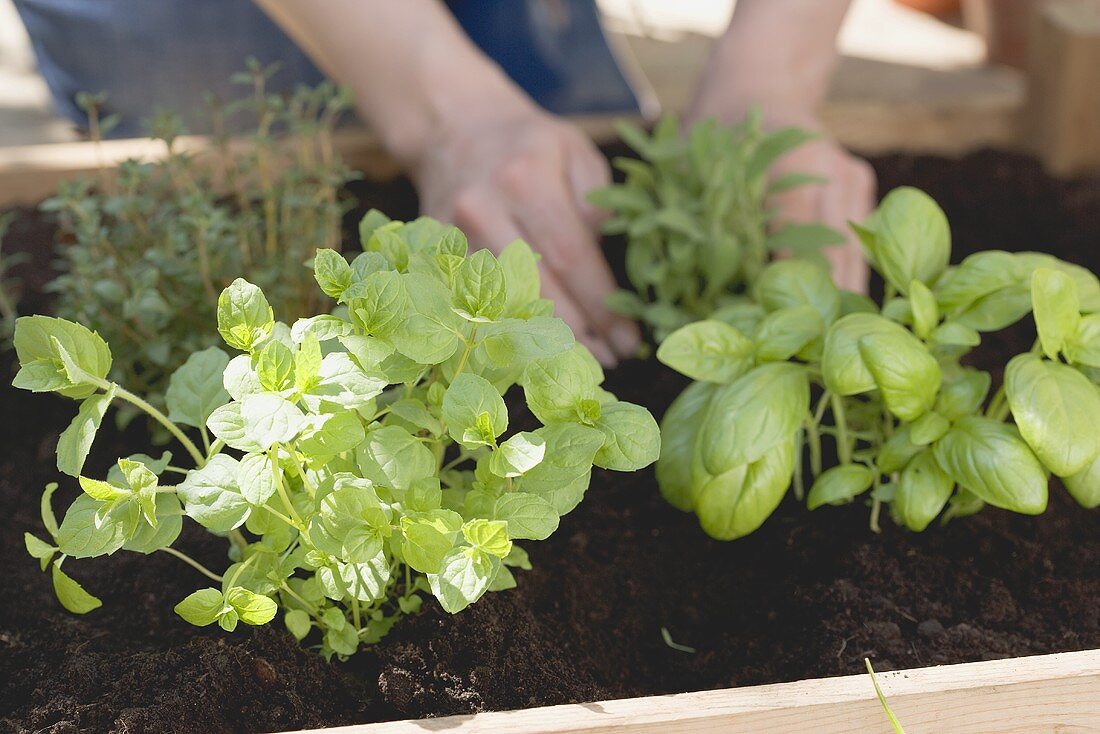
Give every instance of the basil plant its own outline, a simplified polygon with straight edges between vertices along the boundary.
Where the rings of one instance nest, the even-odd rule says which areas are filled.
[[[350,262],[333,250],[318,250],[313,265],[316,281],[337,304],[330,313],[280,324],[261,289],[239,278],[220,293],[216,329],[235,356],[216,346],[194,353],[172,374],[166,393],[167,415],[110,379],[112,352],[99,335],[73,322],[41,316],[20,319],[14,340],[21,366],[14,385],[80,400],[78,415],[57,442],[57,466],[84,490],[57,523],[48,486],[41,507],[48,540],[27,534],[26,549],[46,567],[49,562],[60,603],[75,613],[88,612],[101,603],[61,570],[65,561],[112,554],[120,550],[174,555],[212,583],[181,600],[175,611],[194,625],[265,624],[282,610],[286,626],[300,640],[316,631],[322,654],[346,656],[384,636],[400,615],[414,613],[431,596],[449,613],[458,613],[486,593],[515,587],[514,569],[531,568],[521,542],[546,539],[583,498],[594,466],[628,472],[650,465],[659,455],[658,425],[643,407],[619,401],[602,387],[600,366],[540,296],[536,256],[518,240],[496,257],[484,249],[469,255],[463,233],[425,217],[405,225],[371,211],[360,225],[364,250]],[[82,472],[90,445],[108,407],[121,402],[142,410],[174,436],[193,468],[182,468],[167,452],[158,459],[139,453],[121,458],[102,479]],[[228,568],[209,569],[174,547],[185,517],[229,541]],[[511,431],[504,393],[517,384],[539,426]]]
[[[670,334],[656,352],[660,361],[696,381],[675,400],[661,422],[664,442],[656,470],[662,493],[675,507],[696,513],[706,533],[723,540],[753,533],[775,509],[791,487],[810,508],[849,502],[869,492],[870,524],[877,531],[884,506],[900,525],[921,532],[935,519],[969,515],[988,505],[1024,514],[1042,514],[1048,503],[1048,475],[1057,475],[1073,497],[1086,509],[1100,505],[1100,284],[1090,271],[1041,253],[979,252],[949,267],[951,244],[947,217],[929,196],[911,187],[893,190],[863,226],[855,226],[871,264],[886,282],[884,303],[838,290],[823,269],[801,260],[777,261],[764,268],[745,299]],[[963,358],[989,334],[1030,315],[1039,334],[1033,348],[1006,363],[1003,382],[990,397],[991,374],[963,364]],[[835,448],[838,464],[825,466],[823,447]],[[814,481],[803,499],[802,479],[807,468]]]
[[[606,233],[626,235],[626,272],[634,291],[618,290],[609,300],[609,307],[650,327],[657,342],[682,325],[708,316],[727,305],[757,279],[773,252],[782,251],[822,261],[819,248],[844,242],[842,235],[820,223],[777,226],[767,200],[771,195],[806,184],[821,183],[822,179],[799,173],[769,178],[770,167],[781,156],[814,137],[811,133],[795,128],[764,132],[757,111],[736,127],[725,127],[710,119],[696,124],[682,137],[677,119],[666,116],[650,136],[632,125],[620,124],[619,134],[641,158],[617,158],[613,163],[625,176],[625,182],[591,192],[590,201],[615,213],[603,228]]]

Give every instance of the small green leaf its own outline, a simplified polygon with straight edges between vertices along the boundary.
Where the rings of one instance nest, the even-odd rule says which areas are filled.
[[[229,346],[247,352],[251,351],[271,334],[274,327],[274,317],[272,309],[260,288],[239,277],[219,295],[217,314],[218,318],[218,331]]]
[[[522,492],[510,492],[497,499],[493,509],[493,518],[507,522],[507,536],[512,539],[545,540],[559,527],[559,515],[548,501],[536,495]]]
[[[495,319],[503,313],[506,304],[505,271],[490,251],[482,249],[465,259],[455,275],[453,290],[453,305],[458,309],[476,318]]]
[[[177,492],[184,506],[187,515],[206,528],[215,532],[225,533],[242,525],[251,511],[251,505],[241,493],[238,481],[240,470],[238,461],[224,454],[216,454],[200,469],[191,470],[177,488]]]
[[[748,535],[760,527],[780,503],[790,484],[793,470],[795,453],[793,441],[788,440],[778,444],[750,465],[737,466],[721,474],[698,482],[693,489],[695,507],[702,528],[709,535],[720,540],[731,540]]]
[[[808,305],[817,310],[826,326],[839,318],[841,306],[841,293],[824,269],[806,260],[792,259],[773,262],[765,268],[752,288],[756,298],[769,312],[786,307]]]
[[[1048,358],[1055,359],[1077,332],[1081,317],[1076,283],[1066,273],[1046,268],[1039,268],[1034,271],[1031,281],[1031,296],[1033,313],[1042,349]]]
[[[951,495],[955,485],[954,481],[937,463],[931,450],[924,450],[914,457],[901,472],[898,481],[896,494],[891,506],[901,523],[914,532],[922,532],[943,509]]]
[[[910,285],[914,279],[928,285],[933,284],[949,263],[951,248],[951,234],[945,214],[932,198],[920,190],[909,187],[900,187],[886,194],[870,221],[863,226],[874,233],[874,258],[885,279],[901,293],[908,294]]]
[[[826,470],[815,481],[807,497],[807,508],[813,510],[826,504],[843,504],[869,489],[874,480],[874,473],[864,466],[856,464],[845,464]]]
[[[788,363],[766,363],[755,368],[732,384],[721,387],[715,394],[701,423],[696,451],[706,471],[712,475],[720,475],[740,465],[753,463],[778,444],[791,440],[809,409],[809,385],[804,368]]]
[[[933,293],[924,283],[918,280],[912,280],[909,286],[909,299],[913,317],[913,328],[918,337],[926,340],[939,323],[939,310]]]
[[[539,435],[529,432],[522,432],[514,435],[502,443],[491,455],[489,467],[491,471],[499,477],[510,478],[522,476],[539,464],[545,455],[546,445],[544,440]]]
[[[1061,477],[1067,490],[1076,501],[1087,509],[1093,509],[1100,506],[1100,455],[1077,473]]]
[[[504,309],[502,315],[510,317],[516,316],[530,303],[538,299],[540,291],[540,281],[537,263],[538,258],[527,244],[519,239],[510,244],[499,254],[498,261],[504,274],[506,296]]]
[[[248,625],[257,626],[270,622],[276,615],[278,607],[274,600],[264,595],[257,594],[247,589],[238,586],[229,589],[225,597],[228,604],[233,607],[241,621]]]
[[[217,346],[193,353],[182,366],[172,374],[164,397],[169,410],[169,421],[198,428],[205,426],[210,415],[215,409],[228,402],[230,397],[223,385],[223,374],[229,362],[229,356]]]
[[[1100,394],[1092,383],[1077,371],[1063,364],[1047,361],[1029,353],[1020,355],[1011,360],[1005,370],[1005,385],[1007,398],[1020,433],[1044,465],[1060,476],[1075,474],[1089,464],[1100,452],[1100,432],[1095,421],[1100,413]]]
[[[479,518],[465,523],[462,528],[463,537],[473,546],[490,555],[500,558],[506,557],[511,549],[511,542],[508,537],[508,522],[497,520],[488,520]]]
[[[594,423],[594,427],[604,433],[604,443],[592,461],[597,466],[616,471],[637,471],[655,462],[660,454],[660,430],[653,416],[643,407],[627,402],[615,401],[601,406],[600,416]]]
[[[461,519],[452,513],[448,515],[443,512],[401,517],[402,542],[401,547],[402,555],[406,563],[415,570],[424,573],[439,573],[444,557],[454,548],[454,539],[461,526]]]
[[[313,260],[314,277],[323,292],[330,297],[339,300],[343,294],[352,284],[353,274],[351,266],[341,254],[331,249],[319,248],[315,253]]]
[[[1041,514],[1047,507],[1047,476],[1039,460],[1013,427],[984,417],[971,416],[960,419],[946,435],[935,444],[935,458],[940,467],[958,484],[980,499],[994,506],[1026,514]]]
[[[930,410],[911,424],[910,438],[915,445],[925,446],[934,442],[943,436],[950,428],[950,422],[940,414]]]
[[[106,411],[114,398],[115,390],[113,385],[107,392],[85,398],[81,404],[77,415],[61,435],[58,440],[56,461],[58,470],[70,476],[79,476]]]
[[[130,492],[118,487],[113,486],[105,482],[81,476],[79,479],[79,483],[84,492],[95,500],[102,502],[111,502],[130,497]]]
[[[752,366],[753,342],[736,329],[722,322],[713,320],[703,320],[685,326],[672,333],[662,342],[657,351],[657,357],[662,363],[695,380],[723,383],[733,382]]]
[[[442,416],[451,437],[467,448],[474,448],[494,440],[507,429],[508,421],[507,409],[499,391],[487,380],[471,373],[461,373],[454,380],[445,393],[442,405]],[[468,441],[465,437],[467,431],[477,427],[478,417],[484,414],[488,416],[489,436],[479,437]]]
[[[58,551],[57,547],[45,542],[28,532],[24,534],[25,548],[30,556],[39,560],[41,568],[44,572],[46,566],[53,557]]]
[[[174,611],[182,618],[190,624],[201,627],[212,624],[221,616],[228,605],[221,591],[214,588],[206,588],[192,593],[174,607]]]
[[[287,630],[300,642],[308,635],[312,628],[312,622],[307,612],[300,609],[291,609],[286,612],[284,620]]]
[[[444,559],[440,573],[436,574],[427,574],[432,591],[445,611],[453,614],[462,610],[479,599],[488,589],[489,583],[495,574],[500,560],[475,548],[454,548]]]
[[[25,370],[33,365],[37,365],[33,374],[24,375],[22,369],[13,384],[24,389],[45,389],[44,371],[52,368],[56,377],[51,383],[57,387],[48,387],[67,397],[79,399],[90,395],[96,391],[95,385],[85,384],[72,385],[62,361],[62,352],[80,370],[99,380],[105,380],[112,364],[111,352],[105,341],[96,333],[79,324],[57,318],[37,315],[17,318],[13,341],[20,364]],[[62,380],[66,386],[60,387]]]
[[[61,560],[54,562],[52,570],[52,579],[54,590],[59,601],[65,609],[75,614],[85,614],[102,606],[101,600],[88,593],[81,585],[61,570]]]

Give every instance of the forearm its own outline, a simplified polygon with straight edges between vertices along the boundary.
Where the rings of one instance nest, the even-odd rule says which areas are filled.
[[[783,118],[813,115],[823,102],[837,61],[836,38],[851,0],[739,0],[727,31],[716,43],[706,70],[700,97],[696,101],[695,118],[701,118],[713,115],[726,119],[738,119],[752,106],[759,105],[767,115]],[[717,87],[724,88],[721,94],[714,94]]]
[[[407,166],[414,166],[433,136],[451,120],[529,112],[532,103],[501,70],[472,44],[439,0],[255,0],[309,55],[334,80],[351,88],[361,117],[376,131],[389,151]]]

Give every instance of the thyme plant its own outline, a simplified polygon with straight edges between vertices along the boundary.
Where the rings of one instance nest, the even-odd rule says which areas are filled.
[[[266,93],[265,84],[275,69],[254,62],[234,79],[251,91],[230,104],[208,100],[214,143],[211,153],[190,153],[180,143],[185,131],[176,115],[159,115],[150,122],[151,136],[164,144],[165,156],[156,162],[125,161],[113,176],[104,171],[93,177],[65,183],[41,208],[55,215],[60,225],[60,275],[47,286],[56,296],[56,315],[96,329],[115,349],[111,377],[142,391],[154,405],[161,407],[169,373],[193,352],[214,345],[214,336],[206,327],[214,318],[219,293],[238,273],[247,272],[278,303],[280,317],[289,320],[315,313],[321,302],[301,267],[318,247],[339,248],[342,219],[348,207],[339,194],[351,174],[333,150],[332,132],[350,97],[330,84],[299,89],[290,99]],[[90,135],[96,141],[114,125],[112,117],[101,119],[103,96],[83,95],[78,100],[88,114]],[[248,119],[252,127],[243,145],[236,142],[228,132]],[[119,416],[131,417],[136,413],[126,408]]]

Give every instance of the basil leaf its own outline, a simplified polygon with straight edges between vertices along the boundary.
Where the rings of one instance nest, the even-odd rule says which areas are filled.
[[[1070,475],[1080,471],[1100,454],[1100,431],[1096,430],[1096,416],[1100,414],[1100,393],[1083,375],[1068,366],[1043,360],[1033,354],[1021,354],[1010,361],[1005,372],[1006,395],[1020,433],[1041,461],[1056,475]]]
[[[984,417],[970,416],[958,421],[947,434],[936,443],[934,449],[937,463],[955,482],[981,500],[994,506],[1026,514],[1041,514],[1047,507],[1047,476],[1039,460],[1013,427]]]

